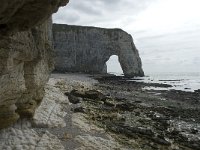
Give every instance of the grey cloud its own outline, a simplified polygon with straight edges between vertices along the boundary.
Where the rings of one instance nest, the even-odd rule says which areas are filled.
[[[65,23],[71,24],[75,23],[85,25],[89,25],[88,23],[92,24],[106,22],[112,22],[118,20],[122,20],[122,24],[124,21],[124,24],[128,23],[128,19],[130,22],[130,19],[134,19],[134,16],[141,11],[151,2],[151,3],[157,0],[83,0],[71,0],[69,4],[66,8],[62,9],[56,14],[54,16],[54,22],[60,23],[59,22],[61,19],[66,21]],[[77,15],[72,17],[73,13],[69,18],[69,12],[73,12],[72,11],[79,15],[79,17]],[[77,19],[76,21],[75,17],[77,17],[81,20]]]
[[[62,13],[56,16],[56,23],[63,23],[61,24],[65,23],[68,24],[68,22],[72,24],[75,24],[79,22],[80,20],[80,16],[77,12],[73,10],[69,11],[63,10]],[[54,16],[53,17],[54,19]]]
[[[63,19],[64,17],[66,21],[68,21],[73,24],[74,23],[78,22],[80,20],[80,16],[76,14],[77,15],[73,14],[71,16],[63,17]]]
[[[173,69],[176,71],[177,67],[182,67],[182,71],[187,64],[188,68],[198,66],[197,69],[200,64],[199,57],[194,58],[196,54],[196,56],[200,56],[200,44],[199,40],[200,34],[200,30],[199,26],[192,28],[184,28],[173,33],[161,32],[156,33],[150,29],[146,29],[136,30],[130,26],[137,20],[137,15],[142,12],[150,5],[164,0],[70,0],[69,6],[60,9],[58,13],[53,16],[53,21],[57,23],[61,23],[81,25],[95,26],[111,28],[122,28],[132,34],[137,47],[141,55],[143,62],[144,70],[147,71],[155,70],[157,71],[161,71],[165,68]],[[130,24],[129,28],[126,26]]]
[[[91,5],[90,3],[87,3],[87,1],[79,1],[81,2],[74,3],[72,7],[73,9],[80,12],[80,15],[83,13],[90,15],[102,15],[102,14],[101,10],[96,7],[94,6],[96,5],[92,6]]]

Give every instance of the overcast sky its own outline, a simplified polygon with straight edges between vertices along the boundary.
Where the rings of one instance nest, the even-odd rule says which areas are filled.
[[[133,36],[136,46],[139,50],[140,55],[142,59],[144,71],[147,72],[193,72],[197,71],[200,72],[200,4],[200,0],[71,0],[67,6],[60,9],[53,17],[55,23],[69,24],[93,26],[111,28],[121,28],[129,33]]]

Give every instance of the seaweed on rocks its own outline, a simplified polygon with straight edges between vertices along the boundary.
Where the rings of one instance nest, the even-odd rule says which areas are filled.
[[[192,92],[170,91],[159,91],[161,94],[151,94],[157,92],[150,92],[142,90],[143,85],[145,84],[126,81],[122,81],[124,77],[112,77],[98,77],[99,83],[93,90],[77,91],[73,91],[69,94],[82,98],[81,104],[81,108],[77,108],[77,112],[82,112],[86,114],[88,119],[100,127],[105,129],[109,133],[110,133],[120,142],[128,146],[132,149],[162,149],[166,150],[179,149],[183,149],[187,150],[200,148],[200,114],[200,106],[193,102],[194,101],[199,100],[199,91]]]

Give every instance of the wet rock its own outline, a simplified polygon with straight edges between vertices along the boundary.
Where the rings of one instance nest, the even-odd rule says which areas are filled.
[[[153,120],[161,122],[164,122],[170,120],[170,118],[165,116],[158,116],[154,114],[152,117],[152,121]]]
[[[127,92],[131,92],[131,88],[130,90],[128,87]]]
[[[125,97],[115,97],[115,100],[121,102],[123,102],[127,100],[127,98]]]
[[[70,93],[68,92],[63,93],[66,95],[64,96],[69,96]]]
[[[200,144],[196,143],[191,143],[187,146],[190,147],[195,150],[200,150]]]
[[[100,92],[95,90],[90,90],[85,92],[85,97],[91,99],[98,99],[102,100],[106,97]]]
[[[105,105],[111,107],[115,107],[116,106],[116,102],[112,99],[106,99],[104,102]]]
[[[72,108],[72,111],[75,113],[84,113],[85,111],[86,110],[82,107],[75,107],[77,108]]]
[[[199,131],[196,129],[191,129],[191,133],[193,134],[197,134]]]
[[[142,103],[142,101],[138,100],[133,102],[137,103]]]
[[[138,133],[144,135],[150,136],[154,136],[154,132],[150,129],[145,128],[141,127],[138,128],[130,127],[128,129],[135,133]]]
[[[68,95],[69,102],[73,104],[77,104],[81,102],[83,99],[83,98],[75,96],[71,94]]]
[[[174,130],[169,133],[173,136],[175,136],[179,135],[180,131]]]
[[[106,124],[106,127],[110,130],[118,134],[123,134],[129,137],[135,137],[135,134],[140,135],[152,137],[154,136],[154,132],[150,129],[145,128],[141,127],[132,127],[124,125],[124,123],[123,122],[119,123],[115,123],[117,122],[113,123],[109,122],[110,123]]]
[[[135,116],[140,116],[141,113],[139,112],[135,112]]]
[[[120,110],[125,111],[131,111],[136,107],[132,104],[127,102],[128,103],[117,103],[115,107]]]
[[[200,89],[196,90],[195,89],[195,93],[200,93]]]
[[[162,136],[157,136],[159,137],[152,138],[153,141],[159,144],[169,146],[172,144],[168,141]]]
[[[75,90],[75,89],[71,91],[70,94],[76,96],[76,97],[80,97],[84,98],[85,96],[85,92],[83,91]]]
[[[96,90],[82,91],[76,90],[72,90],[69,94],[69,95],[77,97],[84,98],[87,102],[87,99],[94,100],[98,100],[96,99],[100,100],[103,100],[107,97],[105,95],[100,92]]]

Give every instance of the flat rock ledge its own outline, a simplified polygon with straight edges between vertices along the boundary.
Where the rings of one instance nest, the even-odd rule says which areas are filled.
[[[25,119],[21,119],[16,123],[12,126],[6,129],[0,130],[0,149],[3,150],[97,150],[102,149],[107,150],[120,148],[120,150],[124,148],[110,136],[102,129],[93,124],[88,120],[86,118],[83,113],[75,113],[70,110],[74,109],[73,104],[69,102],[68,97],[63,94],[69,92],[74,89],[84,88],[90,90],[97,81],[93,80],[89,78],[84,75],[58,75],[53,74],[45,88],[45,95],[41,104],[35,113],[33,119],[29,120]]]
[[[61,128],[65,126],[66,124],[64,120],[64,116],[66,115],[66,111],[65,113],[64,108],[68,104],[68,100],[66,96],[57,88],[53,87],[53,85],[49,84],[47,84],[45,92],[45,96],[40,106],[35,113],[35,114],[32,120],[22,119],[24,120],[19,120],[16,124],[11,127],[7,129],[4,129],[0,131],[0,149],[3,150],[14,150],[12,149],[19,150],[47,150],[45,149],[52,150],[64,150],[64,148],[59,139],[48,131],[48,128],[53,128],[57,127]],[[40,131],[37,130],[41,128],[44,130]]]

